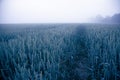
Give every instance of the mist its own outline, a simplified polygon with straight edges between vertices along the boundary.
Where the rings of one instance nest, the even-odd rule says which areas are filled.
[[[0,0],[0,23],[80,23],[89,22],[90,20],[89,18],[93,17],[97,15],[100,15],[104,17],[109,16],[111,16],[117,13],[120,13],[120,7],[119,9],[120,1],[118,0],[73,0],[75,1],[71,0]]]
[[[120,0],[0,0],[0,80],[120,80]]]

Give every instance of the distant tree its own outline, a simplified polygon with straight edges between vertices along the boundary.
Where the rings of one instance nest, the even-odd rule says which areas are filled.
[[[100,15],[98,15],[94,18],[92,20],[93,22],[98,23],[120,23],[120,13],[116,14],[112,15],[114,16],[109,16],[105,17],[105,18]]]

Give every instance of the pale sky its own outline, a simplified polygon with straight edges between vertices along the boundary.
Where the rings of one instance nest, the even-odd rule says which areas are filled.
[[[0,23],[72,23],[87,22],[87,19],[93,17],[97,16],[95,15],[100,15],[104,17],[107,16],[111,16],[117,13],[120,13],[120,0],[0,0]]]

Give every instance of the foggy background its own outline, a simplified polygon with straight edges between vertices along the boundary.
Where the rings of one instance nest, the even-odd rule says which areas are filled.
[[[120,6],[120,0],[0,0],[0,23],[74,23],[99,22],[104,22],[106,21],[107,23],[116,22],[116,19],[117,19],[117,22],[120,22],[118,18],[120,11],[119,4]],[[117,17],[115,16],[116,18],[113,18],[117,13]],[[112,20],[113,19],[115,20]]]

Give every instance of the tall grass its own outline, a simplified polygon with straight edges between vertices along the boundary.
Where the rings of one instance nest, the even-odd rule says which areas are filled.
[[[4,40],[4,38],[2,42],[0,42],[0,61],[1,67],[0,65],[1,73],[1,78],[5,80],[9,79],[12,80],[29,80],[27,79],[34,80],[40,80],[38,79],[45,80],[56,80],[59,78],[63,78],[65,77],[64,73],[63,73],[59,70],[62,69],[62,62],[66,59],[67,51],[65,51],[67,47],[68,46],[70,45],[71,46],[70,42],[68,42],[70,38],[69,38],[72,33],[75,30],[71,27],[72,28],[66,27],[61,27],[57,26],[59,27],[51,28],[51,27],[47,29],[37,28],[27,28],[23,33],[23,31],[18,34],[16,34],[17,38],[8,40]],[[13,34],[9,35],[7,36],[13,36],[11,35]]]
[[[97,80],[119,80],[120,78],[120,36],[119,38],[120,34],[120,26],[103,25],[98,25],[100,26],[95,25],[95,26],[87,28],[86,44],[88,52],[88,58],[90,62],[89,61],[91,73],[91,78]]]
[[[92,24],[85,24],[83,25],[72,24],[68,25],[42,25],[39,27],[35,27],[25,28],[18,32],[0,33],[0,79],[7,80],[112,80],[119,80],[120,78],[120,30],[119,25],[104,25],[98,24],[100,25]],[[15,26],[19,26],[21,25],[17,25]]]

